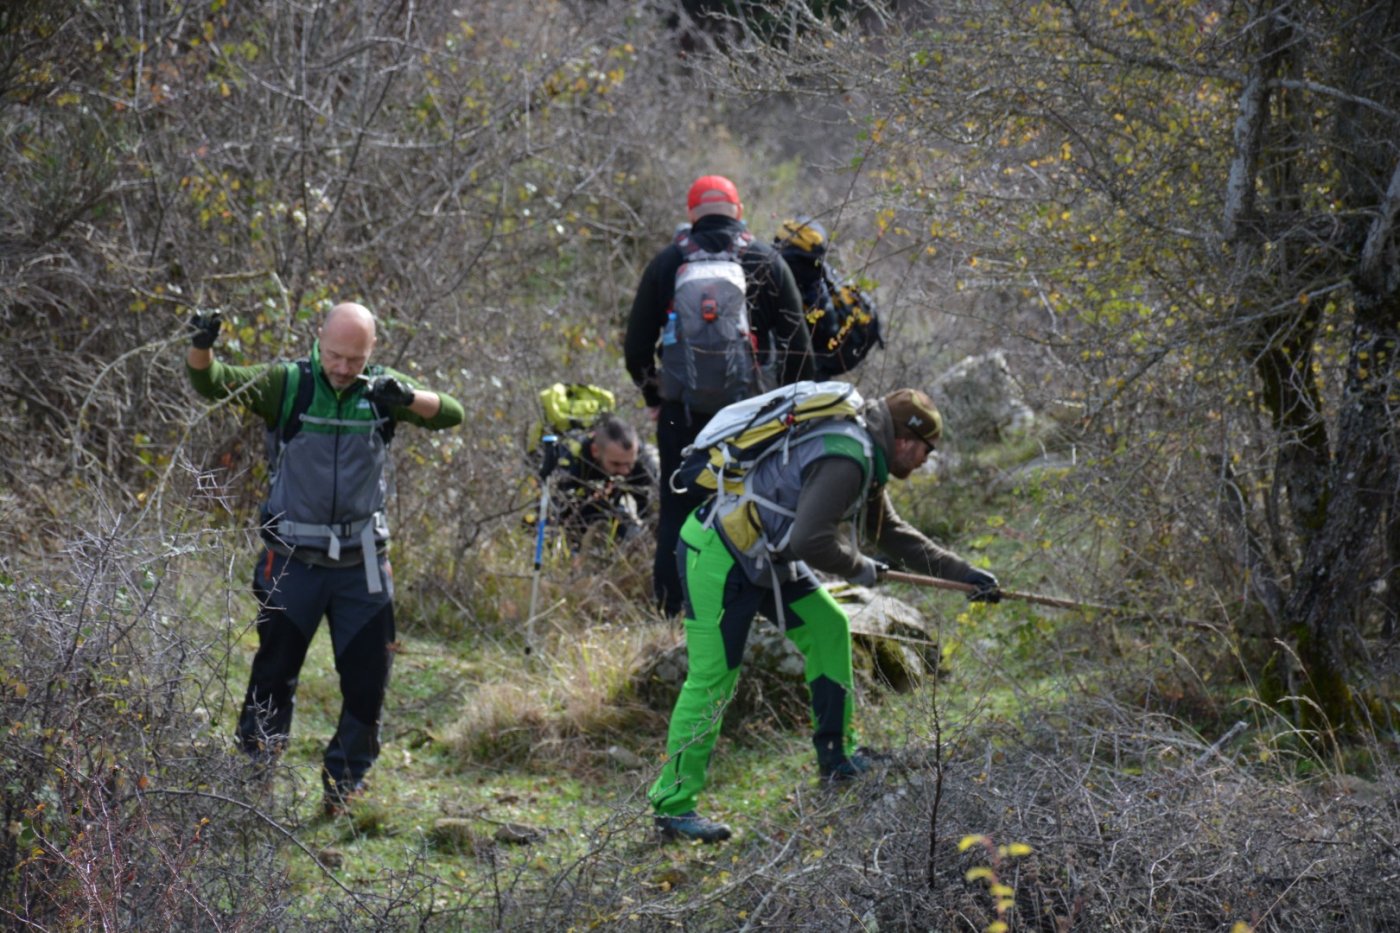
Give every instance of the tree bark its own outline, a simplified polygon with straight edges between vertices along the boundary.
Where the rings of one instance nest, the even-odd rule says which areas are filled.
[[[1345,651],[1346,640],[1371,582],[1362,569],[1372,565],[1384,513],[1395,499],[1394,421],[1390,399],[1397,375],[1396,348],[1400,341],[1400,293],[1378,296],[1357,291],[1358,318],[1347,363],[1347,381],[1337,435],[1337,457],[1332,470],[1331,499],[1322,528],[1311,540],[1304,556],[1299,579],[1285,611],[1294,622],[1298,652],[1324,724],[1335,727],[1349,724],[1355,716],[1347,681],[1349,666]]]

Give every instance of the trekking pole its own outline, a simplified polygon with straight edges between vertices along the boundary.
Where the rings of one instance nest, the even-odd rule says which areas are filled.
[[[1012,599],[1064,609],[1092,610],[1111,613],[1121,613],[1127,611],[1124,607],[1119,607],[1009,590],[1002,588],[999,590],[1003,599]],[[972,594],[978,588],[970,584],[933,577],[891,570],[884,573],[881,579]]]
[[[558,462],[557,436],[547,433],[541,439],[543,459],[539,473],[541,484],[541,493],[536,520],[536,537],[534,551],[532,583],[526,627],[526,637],[525,654],[532,654],[534,636],[534,627],[542,567],[544,546],[550,505],[550,486],[553,472]]]

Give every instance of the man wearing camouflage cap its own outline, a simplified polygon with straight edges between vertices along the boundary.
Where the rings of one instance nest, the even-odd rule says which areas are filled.
[[[788,637],[804,655],[812,705],[816,754],[822,778],[837,782],[853,780],[872,767],[871,752],[858,748],[852,730],[852,657],[848,616],[812,574],[814,569],[867,586],[877,583],[886,565],[859,552],[855,536],[841,526],[854,522],[883,555],[911,571],[965,582],[976,587],[969,600],[995,602],[1001,598],[996,577],[935,544],[898,516],[885,489],[890,477],[905,479],[924,464],[942,434],[942,417],[928,396],[916,389],[900,389],[863,407],[864,422],[834,421],[829,430],[810,430],[781,458],[771,458],[752,478],[763,533],[769,542],[788,541],[770,563],[753,560],[726,538],[724,516],[710,517],[714,499],[690,516],[681,531],[677,557],[684,594],[689,673],[670,720],[665,766],[649,793],[657,827],[664,836],[716,842],[730,837],[729,827],[696,814],[695,800],[704,786],[710,754],[717,739],[723,708],[733,694],[750,625],[757,611],[782,620]]]

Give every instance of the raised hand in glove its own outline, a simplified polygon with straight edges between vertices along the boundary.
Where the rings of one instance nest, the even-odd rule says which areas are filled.
[[[962,582],[977,588],[968,594],[968,601],[973,602],[997,603],[1001,601],[1002,596],[997,579],[990,573],[973,567],[964,578]]]
[[[194,348],[205,350],[210,349],[216,341],[221,329],[222,324],[221,311],[215,310],[207,313],[196,313],[187,320],[187,328],[190,334],[191,344]]]
[[[862,562],[856,573],[849,578],[852,583],[863,586],[874,586],[889,568],[887,564],[868,557],[863,557]]]
[[[364,394],[369,401],[387,408],[404,408],[410,406],[414,399],[414,390],[395,377],[387,375],[380,375],[369,380],[369,385]]]

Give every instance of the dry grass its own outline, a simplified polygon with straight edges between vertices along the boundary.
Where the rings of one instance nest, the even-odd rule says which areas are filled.
[[[533,763],[566,767],[582,763],[610,744],[637,734],[655,733],[659,717],[636,699],[631,681],[640,659],[677,637],[667,626],[634,620],[631,624],[564,625],[550,626],[528,657],[522,657],[511,669],[492,672],[468,695],[462,715],[444,731],[443,744],[462,768],[479,765],[512,766]]]

